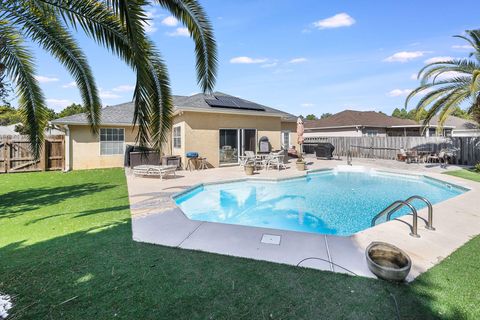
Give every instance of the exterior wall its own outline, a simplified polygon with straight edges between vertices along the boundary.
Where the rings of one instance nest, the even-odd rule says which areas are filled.
[[[334,129],[306,129],[305,132],[305,137],[360,137],[363,135],[361,130],[358,130],[354,128],[336,128]]]
[[[76,126],[70,125],[70,144],[71,148],[70,159],[70,168],[74,170],[85,169],[119,167],[123,167],[124,163],[124,154],[118,155],[100,155],[100,146],[99,135],[93,135],[90,130],[90,126]],[[125,140],[125,144],[134,144],[137,130],[135,129],[132,133],[132,126],[109,126],[113,128],[124,128]]]
[[[182,157],[182,165],[185,167],[187,163],[186,162],[185,154],[187,152],[185,147],[186,145],[186,136],[187,127],[185,121],[185,117],[182,113],[182,115],[176,116],[173,120],[172,127],[169,144],[170,145],[171,155],[177,155]],[[180,148],[174,148],[173,145],[173,128],[179,126],[180,126],[181,130],[181,144]]]
[[[387,136],[385,128],[371,127],[366,127],[358,130],[355,128],[351,127],[349,128],[341,128],[319,129],[306,129],[305,136],[308,137],[355,137],[368,136],[369,131],[376,131],[377,135],[375,136],[383,137]]]
[[[299,150],[299,147],[297,137],[298,137],[296,132],[297,128],[297,126],[296,122],[282,122],[281,125],[281,131],[290,131],[290,144],[291,146],[295,146],[296,150]]]
[[[258,139],[263,136],[268,137],[273,149],[280,149],[281,145],[281,118],[265,116],[222,114],[191,112],[185,112],[176,119],[177,123],[183,122],[184,129],[181,133],[185,135],[183,150],[178,150],[181,154],[183,163],[186,164],[185,153],[191,151],[197,151],[201,157],[206,157],[210,166],[215,167],[219,167],[219,129],[257,129],[257,149],[258,147]]]
[[[384,128],[371,128],[367,127],[362,129],[362,135],[364,136],[368,136],[370,131],[376,132],[376,136],[381,137],[385,137],[386,135],[386,129]]]
[[[198,151],[201,157],[206,157],[211,167],[219,167],[219,129],[257,129],[257,141],[256,145],[258,149],[258,139],[263,136],[267,136],[273,149],[281,149],[281,134],[282,130],[291,132],[290,137],[291,144],[296,146],[298,151],[296,128],[296,122],[281,122],[281,117],[205,113],[193,112],[184,112],[173,119],[172,128],[161,154],[176,155],[182,156],[182,163],[185,167],[187,160],[185,156],[188,151]],[[100,155],[100,145],[99,136],[91,134],[89,126],[70,125],[70,134],[68,138],[70,143],[70,170],[117,167],[123,167],[124,161],[124,155]],[[137,129],[132,132],[132,127],[126,126],[108,126],[114,128],[125,128],[125,144],[135,144]],[[181,127],[181,148],[173,148],[173,129],[176,125]]]

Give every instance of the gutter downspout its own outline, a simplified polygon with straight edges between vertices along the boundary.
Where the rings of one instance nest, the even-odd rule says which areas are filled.
[[[66,126],[65,124],[65,161],[64,172],[66,172],[71,171],[70,160],[70,145],[71,147],[70,140],[70,129],[67,124]]]

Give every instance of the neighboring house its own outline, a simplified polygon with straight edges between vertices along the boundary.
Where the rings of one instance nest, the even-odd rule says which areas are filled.
[[[451,133],[451,137],[469,137],[480,136],[480,125],[472,120],[468,120],[453,116],[449,116],[445,122],[444,126],[452,127],[453,129]],[[430,123],[435,125],[438,124],[439,118],[438,116],[434,116],[430,122]]]
[[[20,123],[15,123],[17,124],[13,124],[6,126],[0,126],[0,135],[18,135],[20,134],[16,131],[17,127],[22,126],[22,124]],[[64,135],[64,132],[50,126],[45,129],[45,134],[48,135]]]
[[[201,157],[205,157],[210,165],[215,167],[238,163],[238,157],[246,150],[258,151],[258,142],[261,137],[268,137],[272,149],[287,148],[296,144],[296,117],[289,113],[225,94],[216,92],[212,95],[197,94],[190,96],[173,96],[174,109],[171,134],[162,151],[163,155],[180,155],[184,164],[186,160],[185,156],[187,152],[198,152]],[[137,129],[133,124],[134,103],[126,103],[102,108],[100,134],[92,135],[85,113],[54,120],[52,124],[59,126],[66,132],[66,169],[78,169],[116,167],[123,167],[125,144],[135,144]]]
[[[429,130],[424,131],[422,125],[412,120],[397,118],[379,112],[371,111],[362,111],[346,110],[323,119],[305,121],[305,137],[336,137],[340,136],[349,137],[374,136],[407,136],[436,135],[436,125],[432,125]],[[450,136],[453,127],[446,124],[439,135]]]
[[[13,125],[4,126],[0,126],[0,135],[16,135],[15,128],[16,124],[11,124]]]

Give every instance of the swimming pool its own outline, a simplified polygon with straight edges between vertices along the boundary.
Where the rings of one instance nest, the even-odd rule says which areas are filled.
[[[456,196],[466,191],[465,189],[423,176],[403,175],[372,170],[357,172],[330,170],[316,173],[311,173],[303,177],[280,181],[263,181],[249,180],[200,186],[174,197],[175,202],[190,219],[204,221],[316,233],[347,236],[370,227],[371,221],[376,214],[396,200],[404,200],[413,195],[423,196],[434,204]],[[426,206],[423,202],[415,200],[413,204],[418,209]],[[409,210],[402,209],[392,217],[397,217],[406,214]]]

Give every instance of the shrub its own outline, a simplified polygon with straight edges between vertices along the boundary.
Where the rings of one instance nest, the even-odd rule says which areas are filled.
[[[475,171],[480,173],[480,162],[478,163],[474,166],[474,169]]]

